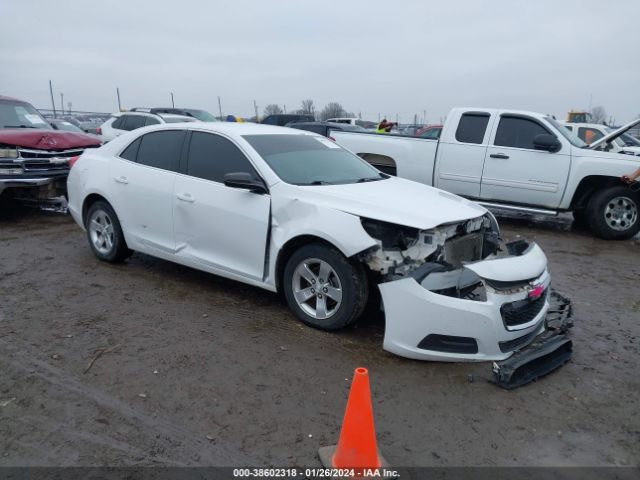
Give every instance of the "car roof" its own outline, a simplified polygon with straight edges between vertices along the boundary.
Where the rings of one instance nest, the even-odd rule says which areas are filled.
[[[177,127],[177,124],[168,123],[144,127],[146,132],[161,130],[169,130],[179,128],[183,129],[207,131],[224,134],[233,137],[239,137],[245,135],[293,134],[298,135],[310,135],[319,136],[317,134],[303,130],[248,122],[191,122]]]
[[[5,96],[0,95],[0,101],[4,100],[5,101],[14,101],[16,102],[29,103],[23,100],[11,97]]]

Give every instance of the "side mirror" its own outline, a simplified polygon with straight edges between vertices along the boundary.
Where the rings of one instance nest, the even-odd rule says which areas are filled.
[[[267,187],[261,179],[256,179],[254,176],[247,172],[234,172],[232,173],[225,174],[224,179],[224,183],[226,187],[245,189],[255,193],[259,193],[261,194],[268,193]]]
[[[561,144],[558,139],[554,136],[549,134],[538,134],[534,139],[534,146],[536,150],[544,150],[553,153],[559,151],[561,148]]]

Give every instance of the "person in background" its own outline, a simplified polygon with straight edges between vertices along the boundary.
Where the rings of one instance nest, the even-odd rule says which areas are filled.
[[[396,123],[390,122],[389,122],[385,119],[384,119],[378,124],[377,128],[376,133],[389,133],[395,124]]]
[[[639,176],[640,178],[640,168],[639,168],[635,170],[635,171],[628,175],[623,175],[621,178],[623,182],[627,183],[631,183],[635,181]]]

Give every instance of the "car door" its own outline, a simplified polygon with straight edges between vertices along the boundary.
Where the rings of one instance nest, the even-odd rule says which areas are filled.
[[[556,136],[539,120],[529,116],[503,113],[496,123],[486,155],[481,186],[481,200],[492,201],[556,208],[560,203],[568,177],[570,166],[570,149],[566,145],[555,153],[535,149],[534,140],[537,135],[548,134]]]
[[[204,266],[259,280],[263,279],[270,215],[270,195],[224,186],[224,174],[236,172],[247,172],[259,179],[257,172],[245,154],[229,139],[214,133],[193,131],[190,136],[186,165],[176,179],[173,216],[177,254],[188,261],[199,263]]]
[[[456,194],[477,199],[480,195],[480,183],[487,145],[489,126],[491,116],[489,112],[473,111],[463,113],[458,120],[455,132],[451,131],[445,132],[445,137],[441,137],[438,144],[434,180],[434,186]],[[456,118],[451,118],[451,122],[456,125]]]
[[[110,174],[115,184],[115,204],[128,244],[133,249],[165,257],[173,255],[174,251],[173,218],[173,194],[174,184],[186,133],[182,130],[164,130],[145,134],[135,140],[117,157],[110,163]]]

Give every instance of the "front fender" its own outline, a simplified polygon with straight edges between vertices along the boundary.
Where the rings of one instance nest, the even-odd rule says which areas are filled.
[[[298,198],[272,198],[271,231],[269,253],[269,265],[268,282],[275,285],[276,271],[276,266],[278,254],[286,243],[297,237],[309,235],[320,238],[332,244],[347,258],[378,244],[364,230],[358,216],[343,212],[332,208],[322,207]]]

